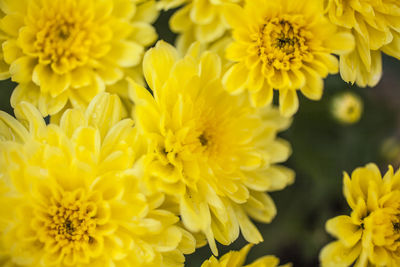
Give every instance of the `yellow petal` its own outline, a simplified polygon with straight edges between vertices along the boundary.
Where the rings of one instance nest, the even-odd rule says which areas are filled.
[[[6,13],[18,13],[23,14],[27,11],[26,10],[27,5],[20,2],[21,1],[9,0],[2,0],[0,3],[0,8]]]
[[[90,68],[82,67],[78,67],[71,72],[71,86],[75,88],[77,88],[87,86],[92,82],[93,76],[93,72]]]
[[[215,54],[210,52],[207,52],[202,55],[200,63],[200,76],[202,80],[207,81],[211,81],[220,77],[221,73],[221,61],[218,55]]]
[[[215,6],[212,4],[210,4],[208,0],[198,0],[194,2],[193,1],[193,6],[190,13],[190,17],[193,22],[197,24],[207,24],[211,22],[217,14],[216,14],[215,10]]]
[[[50,67],[42,64],[38,64],[34,69],[32,78],[35,83],[40,86],[42,93],[50,93],[54,97],[66,90],[70,85],[70,75],[66,74],[62,75],[55,74]]]
[[[112,62],[114,62],[120,66],[123,67],[130,67],[135,66],[139,64],[143,54],[144,48],[140,45],[132,41],[121,41],[114,43],[113,47],[108,54],[106,58]]]
[[[230,43],[226,50],[226,54],[225,55],[227,59],[234,61],[241,61],[247,58],[248,57],[247,46],[242,44],[238,42],[233,42],[231,43]]]
[[[276,215],[277,214],[277,210],[273,200],[272,199],[268,194],[259,192],[252,192],[249,201],[244,206],[244,208],[249,215],[251,217],[257,221],[259,222],[266,223],[270,223]],[[257,205],[252,205],[252,202],[257,202],[257,204],[261,204],[261,207],[255,206]],[[254,201],[250,200],[254,199]]]
[[[64,132],[65,132],[68,137],[72,137],[74,130],[80,127],[85,125],[85,119],[84,115],[82,111],[78,109],[67,109],[63,114],[60,120],[60,126]]]
[[[2,111],[0,111],[0,140],[11,140],[19,142],[24,142],[29,139],[29,134],[27,130],[23,125],[10,115]]]
[[[192,234],[182,229],[180,229],[182,233],[182,238],[178,248],[181,251],[185,254],[190,254],[194,252],[195,250],[196,245],[196,241]]]
[[[169,76],[171,70],[178,58],[178,54],[175,48],[163,41],[158,41],[155,47],[146,52],[143,62],[143,69],[146,80],[150,87],[154,91],[161,90],[162,85],[164,84]]]
[[[226,266],[242,266],[244,263],[246,259],[247,255],[253,244],[248,244],[239,251],[232,251],[227,254],[226,254],[221,258],[220,262],[226,262]],[[229,260],[224,260],[227,258],[229,258]]]
[[[237,219],[239,223],[241,231],[243,235],[243,236],[248,242],[257,244],[258,243],[263,241],[263,238],[258,230],[248,217],[248,216],[241,207],[237,207],[236,212]]]
[[[275,142],[269,143],[264,149],[264,151],[268,153],[271,158],[270,163],[278,163],[286,161],[291,154],[292,152],[291,148],[290,143],[285,140],[278,138],[277,138]]]
[[[256,107],[261,107],[269,105],[272,102],[273,98],[273,88],[267,83],[269,82],[265,82],[263,86],[259,91],[250,93],[252,104]]]
[[[273,88],[278,89],[286,88],[290,85],[290,81],[287,72],[283,70],[275,70],[273,75],[268,78],[268,80],[270,84]],[[293,89],[298,89],[296,88],[290,88]]]
[[[85,116],[86,116],[89,125],[96,126],[100,131],[102,137],[104,137],[111,127],[121,120],[122,116],[122,105],[120,100],[117,95],[111,95],[107,93],[102,93],[97,95],[90,103],[86,110]]]
[[[24,84],[19,84],[14,90],[11,97],[10,102],[12,107],[15,107],[18,103],[22,101],[27,101],[37,107],[40,93],[40,88],[36,85],[31,82],[30,83]]]
[[[275,165],[276,166],[271,166],[264,170],[263,172],[265,176],[265,178],[270,180],[270,186],[268,190],[268,191],[272,191],[281,190],[294,182],[295,175],[294,171],[283,166]]]
[[[357,52],[353,52],[348,54],[340,56],[340,74],[342,78],[345,82],[349,82],[354,83],[356,79],[356,68],[360,67],[359,66],[355,66],[356,64],[357,56]]]
[[[394,37],[392,41],[388,44],[382,47],[381,50],[385,53],[398,59],[400,59],[400,34],[397,32],[393,32]]]
[[[320,261],[322,267],[343,267],[350,266],[360,255],[362,247],[361,248],[361,243],[354,247],[348,248],[338,241],[334,241],[327,245],[321,250],[320,255]],[[366,266],[365,264],[360,266]]]
[[[11,13],[3,17],[0,21],[0,26],[2,30],[3,31],[7,34],[14,37],[17,37],[18,35],[19,30],[24,26],[24,18],[22,14]]]
[[[130,39],[135,41],[144,46],[148,46],[155,42],[157,39],[157,35],[156,31],[154,27],[147,23],[141,22],[137,22],[133,24],[133,31],[130,36]]]
[[[178,9],[172,16],[169,23],[170,23],[171,30],[175,32],[181,32],[187,30],[191,26],[192,22],[191,22],[189,14],[191,10],[191,5],[187,5],[182,8]]]
[[[261,67],[259,66],[255,66],[249,73],[249,75],[247,83],[247,89],[251,92],[249,93],[260,91],[263,87],[268,87],[268,85],[264,85],[264,83],[267,83],[262,74]]]
[[[23,54],[21,50],[18,46],[16,41],[14,40],[6,40],[2,45],[4,55],[4,59],[6,63],[10,64],[14,61],[23,56]]]
[[[158,251],[163,252],[167,252],[177,248],[182,238],[182,232],[179,227],[173,226],[165,229],[163,229],[162,234],[145,237],[146,241],[154,246]]]
[[[15,115],[18,119],[20,121],[24,123],[26,128],[28,128],[31,133],[38,133],[39,131],[43,131],[46,125],[39,111],[32,105],[26,102],[22,102],[16,106],[15,111],[14,109]]]
[[[10,73],[12,76],[12,80],[17,82],[20,83],[27,83],[31,81],[32,81],[32,76],[33,70],[37,63],[36,59],[35,59],[31,57],[21,57],[11,63],[10,68]]]
[[[355,225],[349,216],[343,216],[338,216],[327,221],[326,226],[326,230],[331,234],[336,237],[347,247],[351,247],[357,244],[361,239],[362,234],[363,230],[360,225]]]
[[[181,198],[180,203],[180,211],[182,216],[182,220],[184,224],[189,230],[193,232],[197,232],[201,230],[204,231],[209,228],[210,228],[211,224],[211,217],[209,209],[207,204],[203,201],[198,201],[195,194],[189,192]],[[189,198],[189,193],[193,197]]]
[[[203,25],[198,25],[195,29],[195,36],[198,41],[203,42],[211,42],[222,36],[226,30],[226,26],[222,23],[221,23],[214,22],[209,24]]]
[[[138,8],[137,9],[134,17],[134,21],[141,21],[146,22],[150,24],[154,23],[157,18],[159,14],[159,12],[156,5],[156,1],[152,0],[142,3],[136,7]]]
[[[332,36],[327,40],[329,40],[328,44],[329,46],[333,51],[333,53],[340,55],[346,53],[347,53],[353,50],[355,46],[355,40],[353,35],[349,32],[338,32]]]
[[[53,115],[57,113],[63,109],[66,104],[68,100],[69,96],[68,92],[64,92],[54,97],[46,93],[42,93],[40,94],[38,103],[39,109],[43,116],[52,115]]]
[[[132,5],[132,3],[128,0],[118,0],[110,3],[107,1],[102,1],[106,3],[98,6],[98,13],[106,13],[108,15],[107,13],[112,13],[116,17],[120,18],[129,19],[135,14],[136,9],[136,5]],[[107,10],[107,12],[104,12],[104,10]]]
[[[223,13],[224,17],[228,23],[229,23],[232,28],[241,28],[246,26],[247,24],[247,19],[246,19],[244,10],[237,4],[225,4],[223,8]]]
[[[323,92],[323,81],[321,77],[319,76],[317,72],[312,69],[308,67],[307,68],[304,66],[305,70],[303,73],[305,74],[306,82],[304,86],[305,87],[300,88],[300,91],[308,98],[314,100],[320,100],[322,96]]]
[[[264,266],[273,267],[277,267],[279,263],[279,259],[277,257],[273,256],[263,256],[255,261],[251,264],[248,266],[251,267]],[[287,266],[289,267],[291,265]],[[280,266],[283,267],[285,266]]]
[[[238,94],[244,90],[247,83],[249,72],[244,63],[237,63],[232,66],[225,74],[223,78],[223,82],[225,87],[227,91],[234,94]]]
[[[279,108],[282,115],[286,117],[289,117],[296,113],[298,109],[299,105],[297,94],[296,90],[286,89],[288,90],[279,90]]]

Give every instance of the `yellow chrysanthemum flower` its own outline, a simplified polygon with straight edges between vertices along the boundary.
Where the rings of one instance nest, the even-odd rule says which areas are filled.
[[[252,245],[248,244],[239,251],[231,251],[223,256],[218,260],[213,256],[209,259],[204,262],[201,267],[259,267],[291,267],[291,264],[279,265],[279,259],[274,256],[265,256],[248,265],[243,265],[246,259],[246,257]]]
[[[346,172],[343,179],[344,187],[343,191],[347,201],[352,211],[350,216],[342,215],[328,220],[326,227],[327,231],[338,239],[323,248],[320,255],[320,259],[323,267],[353,266],[357,267],[378,266],[382,266],[391,267],[400,266],[400,171],[394,173],[391,165],[383,178],[376,164],[369,164],[364,167],[358,168],[351,174],[351,179]]]
[[[332,99],[331,108],[331,112],[334,118],[340,122],[346,124],[351,124],[355,123],[359,121],[362,115],[363,111],[363,102],[361,98],[357,95],[351,92],[344,92],[346,93],[341,93],[337,95]]]
[[[221,64],[218,55],[206,51],[199,57],[197,45],[193,45],[185,57],[180,58],[176,49],[161,40],[155,47],[147,52],[144,57],[143,67],[146,80],[153,92],[154,97],[144,88],[138,85],[133,85],[133,96],[135,104],[135,120],[140,133],[149,145],[145,162],[147,173],[148,187],[155,191],[160,190],[176,199],[184,225],[191,231],[205,233],[213,252],[217,252],[214,238],[224,245],[229,244],[237,238],[240,230],[248,242],[257,243],[262,241],[262,237],[250,220],[249,216],[261,222],[270,222],[276,212],[273,200],[264,192],[282,189],[294,181],[294,174],[291,170],[275,164],[285,161],[291,152],[289,143],[276,137],[277,132],[288,127],[290,120],[282,117],[276,109],[270,108],[258,111],[251,106],[245,97],[228,95],[223,89],[221,78]]]
[[[280,0],[275,1],[259,0],[246,1],[244,8],[237,5],[229,5],[225,10],[225,16],[228,22],[232,26],[234,42],[227,48],[226,57],[235,63],[224,76],[224,83],[228,91],[236,94],[246,89],[250,91],[252,103],[256,106],[263,106],[269,104],[273,97],[273,89],[279,90],[279,101],[281,113],[286,116],[292,116],[298,109],[298,101],[297,92],[298,88],[307,98],[317,100],[321,98],[323,90],[323,78],[330,73],[336,73],[338,69],[338,61],[332,53],[340,54],[353,48],[354,40],[350,33],[336,31],[337,27],[329,22],[323,15],[322,1],[318,0],[304,1]]]
[[[139,182],[131,168],[135,164],[137,136],[131,119],[121,120],[122,106],[117,96],[102,94],[95,97],[84,114],[80,109],[68,109],[62,117],[59,125],[54,124],[46,125],[39,111],[27,102],[22,102],[14,109],[18,120],[0,111],[0,266],[183,266],[184,258],[183,253],[190,253],[194,251],[195,242],[191,234],[176,225],[180,218],[161,208],[164,198],[162,194],[147,196],[142,193]]]
[[[331,21],[341,27],[351,30],[356,42],[356,47],[353,52],[341,56],[340,61],[340,72],[343,79],[348,82],[355,83],[362,87],[369,86],[373,87],[378,83],[382,75],[382,66],[381,51],[400,60],[400,2],[396,0],[356,0],[352,1],[338,0],[326,0],[326,10]]]
[[[177,41],[178,50],[185,52],[194,41],[198,41],[204,44],[208,44],[217,40],[223,36],[229,28],[223,16],[223,9],[226,4],[231,3],[242,3],[242,0],[173,0],[158,0],[158,8],[166,10],[180,6],[181,6],[172,16],[170,20],[170,26],[172,31],[179,34]]]
[[[8,65],[12,80],[20,84],[13,93],[11,100],[12,107],[23,100],[36,105],[44,116],[56,114],[66,106],[85,107],[96,94],[105,90],[106,86],[114,85],[125,76],[137,76],[145,47],[154,42],[157,36],[155,30],[150,23],[158,16],[154,1],[142,0],[106,0],[102,1],[90,0],[85,1],[73,0],[1,0],[0,5],[1,11],[0,32],[0,42],[2,46],[0,69],[0,78],[8,78],[4,73]],[[113,89],[123,95],[123,89]]]

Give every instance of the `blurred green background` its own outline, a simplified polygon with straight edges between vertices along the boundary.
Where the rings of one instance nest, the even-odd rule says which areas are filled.
[[[333,239],[324,231],[325,220],[340,214],[348,214],[349,210],[342,194],[342,171],[350,172],[357,167],[372,162],[378,163],[382,172],[386,172],[388,164],[393,164],[397,169],[400,158],[397,148],[400,132],[400,62],[392,58],[384,57],[384,76],[376,88],[359,88],[344,83],[338,75],[328,77],[325,82],[325,89],[323,99],[317,102],[312,101],[300,96],[300,110],[295,116],[291,128],[281,135],[292,144],[293,153],[286,165],[296,171],[296,180],[294,184],[282,191],[271,194],[276,203],[278,210],[277,217],[269,225],[257,224],[265,241],[252,248],[248,258],[248,262],[267,254],[273,254],[279,257],[282,263],[292,262],[296,266],[318,266],[318,254],[321,248]],[[330,103],[335,95],[347,91],[351,91],[359,95],[364,103],[364,114],[358,123],[349,126],[343,125],[334,120],[330,112]],[[0,81],[0,109],[12,114],[9,100],[15,84],[9,81]],[[168,19],[173,11],[162,13],[156,24],[160,38],[173,43],[175,36],[168,30]],[[195,254],[188,256],[186,266],[197,267],[212,254],[207,246],[198,250]],[[235,243],[228,247],[219,246],[220,256],[232,249],[239,250],[246,242],[240,237]]]

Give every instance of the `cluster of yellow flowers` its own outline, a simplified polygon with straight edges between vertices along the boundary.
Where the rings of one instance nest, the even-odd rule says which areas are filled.
[[[323,78],[340,71],[344,80],[363,86],[376,84],[381,76],[381,51],[400,59],[400,3],[396,0],[311,0],[305,1],[275,0],[0,0],[0,79],[10,79],[18,84],[10,99],[16,118],[0,111],[0,265],[5,266],[183,266],[186,255],[207,244],[218,255],[216,241],[228,246],[242,234],[247,241],[256,244],[264,239],[252,220],[269,224],[277,213],[275,205],[268,192],[281,190],[294,182],[294,171],[282,165],[292,153],[289,143],[276,135],[288,128],[299,106],[297,90],[311,100],[319,100],[323,93]],[[399,174],[394,175],[392,170],[382,179],[375,165],[354,172],[352,181],[345,175],[345,194],[349,204],[354,210],[351,217],[341,216],[328,221],[327,230],[340,239],[322,250],[321,261],[324,266],[349,266],[357,259],[356,266],[397,266],[400,258],[400,203]],[[171,30],[179,34],[176,48],[162,40],[146,51],[158,38],[153,24],[160,11],[177,8],[170,21]],[[203,266],[241,267],[251,246],[247,245],[240,252],[230,252],[217,260],[213,255]],[[275,256],[266,256],[247,266],[277,267],[280,262]],[[358,120],[363,105],[353,105],[350,122]],[[272,105],[274,90],[279,91],[279,108]]]

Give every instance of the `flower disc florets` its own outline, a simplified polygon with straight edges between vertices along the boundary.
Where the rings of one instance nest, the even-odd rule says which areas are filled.
[[[139,133],[148,144],[148,151],[144,160],[148,187],[152,190],[166,192],[179,206],[180,214],[186,227],[193,232],[201,232],[205,234],[214,253],[216,249],[214,238],[226,245],[237,239],[240,229],[247,240],[255,243],[260,242],[262,238],[256,227],[250,221],[249,216],[261,222],[270,222],[276,213],[275,207],[271,199],[265,192],[282,189],[293,181],[294,175],[292,171],[276,164],[287,159],[291,151],[288,143],[282,139],[276,138],[277,132],[288,127],[290,120],[282,117],[274,107],[256,111],[244,96],[232,96],[224,91],[221,80],[221,63],[218,55],[208,52],[198,55],[198,45],[193,45],[185,57],[181,59],[174,48],[161,41],[156,46],[145,54],[144,69],[146,80],[154,94],[154,98],[145,88],[137,85],[133,86],[133,96],[135,104],[135,118]]]
[[[179,218],[161,207],[165,197],[161,194],[147,195],[141,188],[140,177],[135,175],[132,169],[135,165],[138,145],[136,132],[131,119],[121,120],[122,107],[118,97],[101,94],[92,101],[85,113],[77,109],[67,110],[61,118],[60,124],[52,124],[46,125],[39,112],[31,105],[25,102],[18,104],[15,110],[18,121],[5,113],[0,113],[0,219],[0,265],[5,266],[106,266],[182,266],[184,261],[183,253],[194,252],[195,240],[189,233],[178,226]]]
[[[140,76],[136,69],[141,61],[144,48],[156,40],[156,34],[151,25],[157,14],[154,2],[150,1],[112,0],[101,1],[89,0],[85,1],[71,0],[6,0],[1,2],[0,25],[3,61],[1,66],[8,69],[12,80],[19,84],[12,96],[11,103],[14,107],[19,101],[26,101],[38,106],[43,116],[56,114],[66,106],[85,107],[96,94],[105,90],[107,86],[115,85],[122,80],[124,76]],[[113,89],[123,96],[124,88]]]
[[[234,62],[233,66],[228,70],[224,77],[224,84],[229,92],[237,94],[245,90],[250,91],[252,103],[256,106],[263,106],[268,104],[272,101],[274,89],[279,91],[280,112],[286,116],[294,115],[298,108],[298,100],[296,91],[299,90],[307,97],[314,100],[320,99],[323,91],[323,79],[330,73],[338,72],[338,61],[332,53],[341,53],[352,50],[354,43],[352,36],[348,33],[338,32],[337,27],[330,23],[323,15],[322,1],[306,1],[296,2],[285,0],[273,1],[255,0],[245,2],[244,8],[232,4],[225,7],[225,17],[231,26],[234,40],[228,47],[226,53],[226,58]]]

